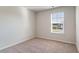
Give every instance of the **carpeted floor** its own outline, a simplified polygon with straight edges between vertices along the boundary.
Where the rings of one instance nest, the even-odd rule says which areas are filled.
[[[68,44],[56,41],[44,39],[33,39],[26,41],[22,43],[16,45],[5,49],[0,51],[0,53],[76,53],[77,51],[76,46],[73,44]]]

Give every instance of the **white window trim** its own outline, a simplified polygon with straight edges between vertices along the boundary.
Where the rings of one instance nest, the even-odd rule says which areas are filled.
[[[54,13],[51,13],[51,33],[58,34],[64,34],[64,21],[63,24],[63,28],[62,32],[52,32],[52,14]]]

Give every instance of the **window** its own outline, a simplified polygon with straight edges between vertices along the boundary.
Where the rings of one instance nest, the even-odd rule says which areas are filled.
[[[54,33],[64,33],[64,12],[55,12],[57,13],[52,13],[51,16],[51,32]]]

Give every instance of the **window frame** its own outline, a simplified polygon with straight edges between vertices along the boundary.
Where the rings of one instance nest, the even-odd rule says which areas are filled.
[[[52,24],[53,16],[54,13],[51,13],[51,33],[56,33],[63,34],[64,32],[64,17],[60,17],[58,18],[63,18],[63,24],[62,22],[63,26],[63,30],[62,30],[58,32],[53,32],[53,28],[52,30],[53,24],[52,26],[53,22]],[[55,12],[58,13],[59,13],[59,12]],[[60,13],[61,13],[62,12],[60,12]],[[63,13],[64,13],[64,12],[63,11]]]

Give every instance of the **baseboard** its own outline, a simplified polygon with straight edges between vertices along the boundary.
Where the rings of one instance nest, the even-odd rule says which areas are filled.
[[[29,36],[28,38],[26,37],[19,41],[17,41],[12,44],[7,45],[1,48],[0,49],[1,50],[5,49],[12,46],[16,45],[23,42],[34,38],[34,36]]]
[[[26,37],[19,41],[15,42],[12,44],[7,45],[1,48],[0,49],[1,50],[5,49],[6,48],[10,47],[23,42],[34,38],[38,38],[45,39],[52,40],[52,39],[45,37],[39,37],[29,36],[28,38]],[[62,41],[58,40],[53,40],[56,41],[57,41],[65,43],[74,44],[74,43]],[[79,52],[79,47],[78,50]]]
[[[48,37],[41,36],[37,36],[36,38],[47,39],[57,41],[70,44],[74,44],[76,43],[68,42],[63,40],[62,42],[62,40],[58,40],[52,39]]]

